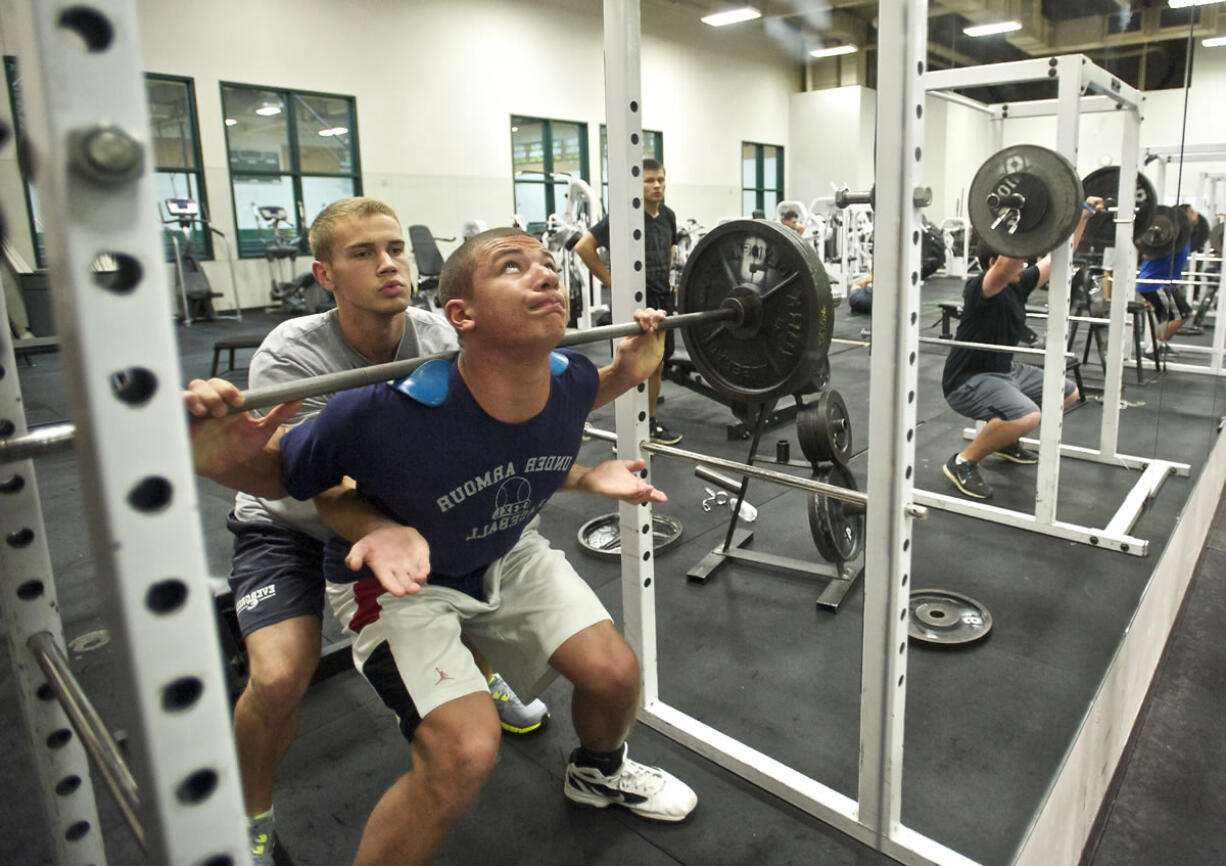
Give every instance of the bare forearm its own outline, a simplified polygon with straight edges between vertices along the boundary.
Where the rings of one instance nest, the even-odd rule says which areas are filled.
[[[253,458],[243,463],[212,475],[202,471],[202,476],[226,487],[266,499],[280,499],[288,495],[281,478],[281,463],[279,450],[273,443]]]
[[[355,542],[380,528],[400,526],[396,522],[387,517],[358,492],[347,479],[344,483],[316,496],[313,501],[321,520],[338,535],[351,542]]]

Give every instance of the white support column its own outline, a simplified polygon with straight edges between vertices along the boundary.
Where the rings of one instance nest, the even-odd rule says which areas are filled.
[[[872,540],[866,559],[861,690],[858,800],[860,823],[877,834],[879,849],[900,832],[908,632],[907,628],[912,525],[906,509],[912,502],[915,450],[920,264],[920,210],[913,197],[922,177],[925,46],[927,42],[927,0],[881,0],[879,12],[877,131],[875,257],[875,290],[885,302],[874,304],[872,327],[874,338],[870,375],[870,402],[874,419],[869,431],[867,538]]]
[[[1063,420],[1062,405],[1064,397],[1065,355],[1068,336],[1068,303],[1072,247],[1071,240],[1063,243],[1051,252],[1051,270],[1048,295],[1048,318],[1043,384],[1043,419],[1040,431],[1039,461],[1035,505],[1035,518],[1039,523],[1052,524],[1056,519],[1059,477],[1059,449]],[[1082,83],[1082,65],[1088,62],[1082,55],[1068,55],[1051,60],[1058,78],[1057,151],[1068,159],[1075,168],[1077,162],[1079,127],[1079,105]]]
[[[46,631],[61,649],[65,648],[33,459],[0,466],[0,533],[5,540],[0,549],[0,610],[19,701],[31,747],[31,756],[38,775],[48,833],[48,846],[59,866],[82,866],[105,863],[105,854],[88,761],[80,738],[74,734],[65,711],[50,690],[28,644],[33,636]],[[23,436],[27,429],[12,342],[7,327],[0,337],[0,436]],[[7,306],[0,292],[0,321],[7,321]]]
[[[1114,258],[1114,267],[1109,315],[1108,342],[1098,451],[1107,458],[1117,455],[1125,353],[1131,343],[1127,340],[1128,304],[1135,296],[1136,250],[1133,243],[1136,182],[1138,168],[1140,107],[1130,106],[1122,110],[1124,127],[1122,133]]]
[[[609,168],[610,270],[613,279],[612,314],[615,321],[631,321],[635,308],[645,306],[645,246],[643,236],[641,65],[641,16],[639,0],[604,0],[605,105]],[[652,506],[619,504],[622,555],[623,631],[640,660],[643,680],[641,703],[648,707],[658,699],[658,686],[652,546]],[[646,458],[650,473],[650,458],[640,452],[639,444],[649,436],[646,384],[617,399],[615,413],[619,455],[624,459]]]
[[[34,0],[21,5],[20,58],[31,142],[37,161],[57,326],[62,337],[64,378],[76,432],[76,451],[102,609],[116,648],[115,686],[129,735],[129,756],[139,789],[150,863],[249,862],[228,702],[206,570],[166,276],[157,214],[136,8],[132,0],[103,0],[76,6]]]

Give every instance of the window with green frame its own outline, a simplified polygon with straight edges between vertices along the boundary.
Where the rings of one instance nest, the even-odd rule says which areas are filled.
[[[309,251],[305,235],[312,221],[325,206],[338,199],[362,194],[355,101],[351,96],[222,83],[221,91],[239,257],[263,257],[266,242],[273,239],[272,227],[255,216],[258,208],[279,207],[285,210],[288,224],[276,226],[283,238],[299,239],[299,249],[306,255]]]
[[[145,77],[150,119],[151,151],[159,213],[165,214],[162,204],[166,198],[192,198],[207,214],[207,199],[203,175],[194,87],[192,79],[148,73]],[[19,149],[19,168],[25,181],[27,212],[37,268],[46,268],[46,251],[37,189],[29,180],[29,172]],[[4,64],[14,125],[18,136],[23,135],[24,113],[20,72],[15,56],[4,56]],[[207,260],[213,257],[211,237],[197,225],[192,234],[193,249],[198,259]],[[164,235],[167,261],[173,261],[172,233],[169,229]]]
[[[589,180],[587,125],[583,123],[512,115],[510,120],[515,213],[525,219],[529,232],[544,231],[548,216],[565,208],[566,179],[557,179],[553,175],[564,174]]]
[[[667,166],[664,162],[663,133],[659,131],[643,129],[643,158],[652,158]],[[601,162],[602,202],[606,211],[608,210],[608,154],[607,127],[604,123],[600,125],[601,146]]]
[[[194,89],[191,79],[164,75],[146,74],[146,86],[150,120],[151,147],[155,166],[155,186],[161,217],[166,220],[169,216],[164,205],[167,199],[191,199],[199,204],[203,215],[208,216],[207,197],[205,191]],[[199,261],[213,259],[212,235],[196,223],[193,227],[191,237],[192,250]],[[173,261],[174,251],[172,237],[182,244],[177,223],[167,225],[163,235],[167,261]]]
[[[742,170],[743,216],[750,217],[754,210],[761,210],[769,217],[773,216],[778,203],[783,199],[784,155],[782,146],[748,142],[742,142]]]

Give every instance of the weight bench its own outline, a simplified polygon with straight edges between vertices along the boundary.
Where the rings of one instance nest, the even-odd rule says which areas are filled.
[[[262,343],[264,336],[257,336],[235,337],[216,341],[213,345],[213,354],[210,377],[217,377],[222,352],[229,352],[227,372],[236,368],[236,351],[242,349],[257,349]]]

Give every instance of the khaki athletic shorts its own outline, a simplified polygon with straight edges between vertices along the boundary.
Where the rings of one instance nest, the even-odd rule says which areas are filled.
[[[540,694],[556,676],[548,661],[562,643],[584,629],[611,618],[599,599],[565,559],[537,530],[539,517],[530,522],[513,550],[487,568],[484,581],[486,602],[454,589],[426,584],[419,593],[398,598],[383,591],[375,580],[328,584],[327,596],[335,614],[353,637],[354,666],[366,676],[384,701],[400,717],[402,732],[411,739],[414,728],[431,710],[447,702],[489,688],[470,651],[460,642],[461,630],[526,703]]]

